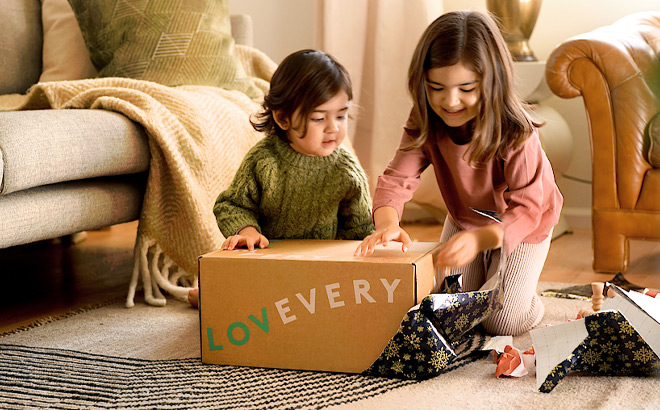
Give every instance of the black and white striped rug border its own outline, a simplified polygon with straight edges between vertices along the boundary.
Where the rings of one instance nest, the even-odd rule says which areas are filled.
[[[0,344],[0,401],[4,408],[57,408],[76,409],[80,408],[239,409],[316,409],[368,399],[417,381],[380,378],[351,374],[315,372],[202,364],[199,358],[164,360],[150,360],[125,358],[78,352],[71,350]],[[468,364],[484,356],[475,353],[480,342],[475,342],[453,362],[448,371]]]

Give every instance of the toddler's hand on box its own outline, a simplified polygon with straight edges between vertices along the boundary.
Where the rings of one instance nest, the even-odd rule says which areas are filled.
[[[230,236],[223,242],[222,247],[223,250],[232,250],[236,248],[245,246],[250,250],[254,250],[255,246],[263,249],[269,245],[269,242],[267,238],[259,233],[254,227],[250,226],[244,228],[236,235]]]

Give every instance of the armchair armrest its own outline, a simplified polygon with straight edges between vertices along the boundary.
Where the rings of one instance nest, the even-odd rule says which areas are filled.
[[[653,92],[654,76],[657,72],[660,47],[660,13],[644,12],[630,15],[609,26],[602,27],[587,33],[570,38],[555,49],[549,58],[546,67],[546,79],[551,90],[557,95],[564,98],[583,97],[589,125],[592,155],[594,208],[634,208],[639,197],[645,174],[651,167],[647,160],[648,143],[645,139],[645,129],[649,121],[660,109],[657,96]]]

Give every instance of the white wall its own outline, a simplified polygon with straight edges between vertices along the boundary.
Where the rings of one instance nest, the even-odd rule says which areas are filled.
[[[318,6],[318,0],[229,0],[229,10],[231,14],[249,14],[252,18],[254,26],[254,47],[264,52],[276,62],[280,63],[284,57],[297,50],[308,48],[314,48],[316,43],[316,30],[315,25]]]
[[[556,46],[569,37],[589,31],[601,26],[609,24],[626,15],[641,11],[660,11],[660,0],[545,0],[542,4],[537,23],[529,41],[531,49],[539,60],[546,60]],[[576,180],[591,181],[591,157],[586,116],[581,98],[566,100],[554,96],[543,102],[558,111],[568,123],[573,137],[573,152],[572,159],[565,173],[569,178],[558,178],[558,184],[565,198],[563,214],[571,228],[590,228],[591,184]],[[445,11],[449,11],[465,9],[486,10],[486,0],[444,0]]]

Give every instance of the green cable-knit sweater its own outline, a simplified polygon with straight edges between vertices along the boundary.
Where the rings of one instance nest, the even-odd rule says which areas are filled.
[[[225,237],[237,234],[244,227],[252,225],[268,239],[339,239],[360,240],[372,232],[371,200],[365,173],[353,155],[343,147],[339,147],[329,157],[307,156],[296,152],[289,145],[275,136],[268,136],[253,146],[242,162],[230,186],[218,196],[213,209],[220,229]]]

